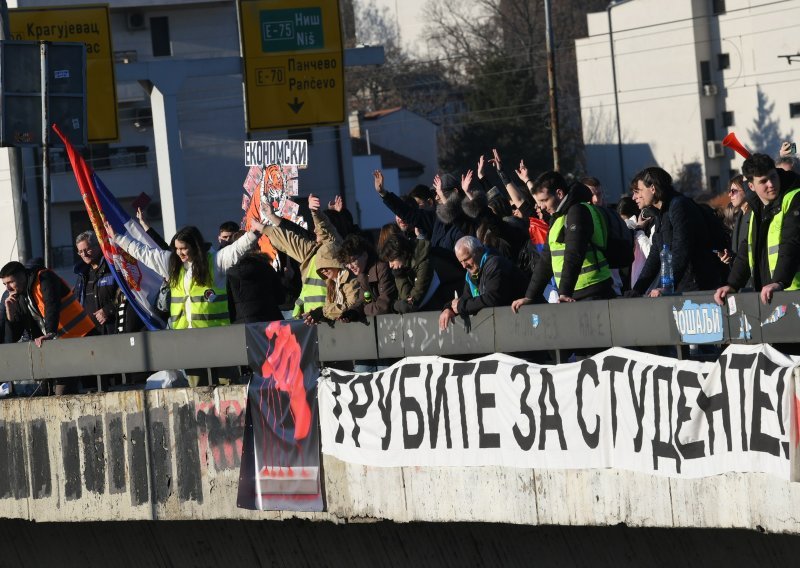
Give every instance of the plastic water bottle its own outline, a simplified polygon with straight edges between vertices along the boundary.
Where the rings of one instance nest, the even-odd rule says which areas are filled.
[[[660,254],[661,268],[660,285],[663,294],[674,294],[674,280],[673,273],[672,254],[668,245],[664,244]]]

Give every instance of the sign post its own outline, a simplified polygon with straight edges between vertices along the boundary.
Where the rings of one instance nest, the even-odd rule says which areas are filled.
[[[240,38],[244,67],[247,131],[342,123],[345,119],[344,102],[344,71],[338,0],[239,0]]]

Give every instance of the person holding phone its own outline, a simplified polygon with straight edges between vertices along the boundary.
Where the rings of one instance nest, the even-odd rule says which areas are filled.
[[[779,157],[775,161],[776,167],[787,171],[798,173],[798,164],[796,156],[796,143],[787,141],[782,143],[779,153]]]

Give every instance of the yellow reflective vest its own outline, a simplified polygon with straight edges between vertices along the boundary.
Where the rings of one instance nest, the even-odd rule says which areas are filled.
[[[295,303],[292,314],[294,318],[298,318],[303,314],[307,313],[312,310],[325,305],[327,294],[327,288],[326,281],[319,276],[316,265],[317,256],[315,255],[310,259],[300,293]]]
[[[590,245],[587,251],[574,290],[580,290],[599,283],[611,278],[611,272],[605,254],[599,249],[605,249],[607,238],[598,211],[589,203],[582,202],[573,206],[586,206],[591,213],[593,224],[593,232]],[[557,217],[548,234],[548,243],[551,255],[551,262],[557,288],[561,289],[561,279],[564,263],[564,256],[566,247],[565,243],[557,241],[565,226],[567,214]]]
[[[229,325],[230,323],[226,290],[214,287],[215,265],[213,255],[209,253],[208,258],[210,277],[210,285],[199,285],[192,279],[188,298],[186,294],[184,284],[186,273],[185,267],[181,267],[177,282],[170,285],[171,296],[170,311],[170,328],[175,329],[200,328]],[[187,317],[187,309],[191,313],[191,318]]]
[[[799,187],[788,192],[783,196],[780,210],[773,218],[768,229],[767,238],[767,249],[769,274],[767,279],[762,276],[762,285],[772,281],[772,276],[777,265],[783,221],[794,197],[800,191]],[[754,274],[755,262],[753,233],[755,224],[755,220],[751,218],[748,233],[748,257],[751,274]],[[800,271],[794,275],[792,282],[783,289],[789,291],[800,289]]]

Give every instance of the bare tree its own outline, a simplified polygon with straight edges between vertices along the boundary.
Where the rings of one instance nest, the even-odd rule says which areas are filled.
[[[547,167],[549,117],[547,107],[547,85],[544,8],[542,0],[477,0],[469,3],[456,0],[432,0],[426,10],[428,42],[440,56],[451,81],[463,89],[469,108],[458,123],[465,128],[472,128],[475,121],[486,126],[492,114],[498,123],[498,129],[508,134],[508,129],[527,128],[530,135],[509,136],[507,142],[524,145],[516,150],[517,154],[539,157],[538,167]],[[561,143],[566,169],[580,165],[583,147],[574,42],[575,38],[586,35],[586,15],[588,11],[605,9],[605,0],[561,0],[553,3],[552,18],[555,42]],[[497,89],[506,89],[505,93],[482,93],[493,86]],[[516,76],[516,82],[505,79],[504,74]],[[518,101],[520,93],[527,104],[522,106]],[[454,155],[458,150],[449,145],[450,153]],[[454,162],[459,157],[451,155]]]
[[[426,116],[434,115],[440,112],[451,90],[439,61],[421,61],[412,59],[400,44],[397,25],[394,17],[385,7],[380,8],[371,0],[367,2],[356,2],[354,6],[356,37],[359,44],[384,46],[386,62],[378,68],[349,68],[346,72],[348,99],[350,108],[366,112],[399,106],[407,108]]]

